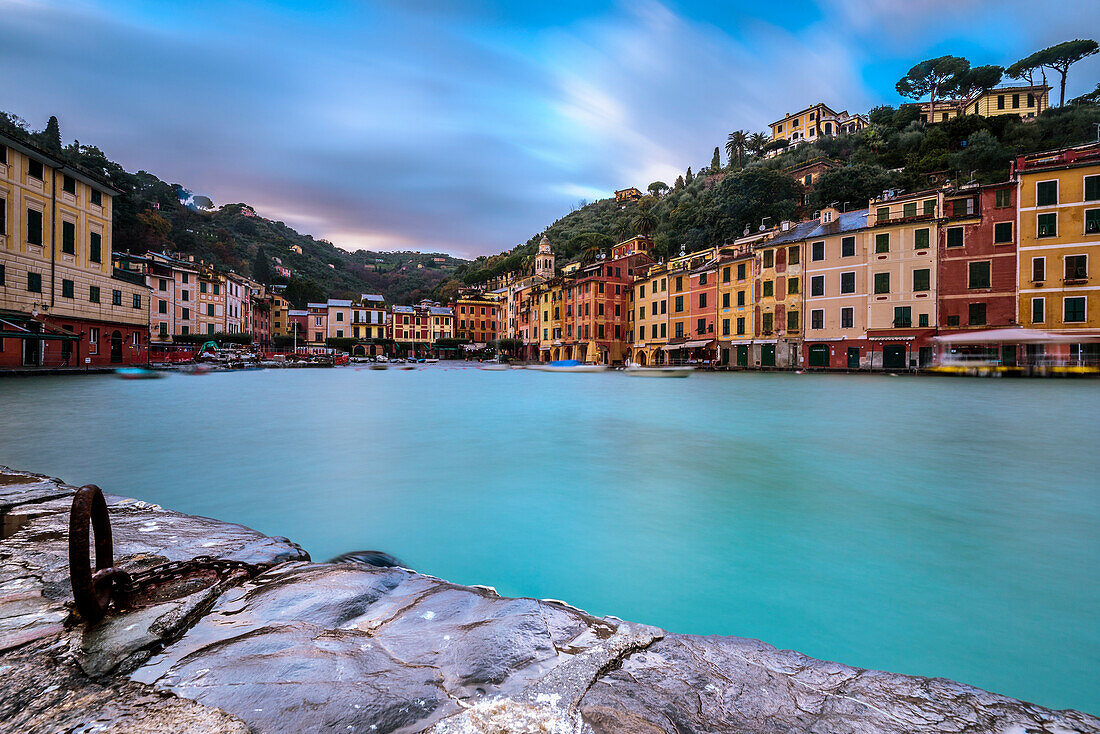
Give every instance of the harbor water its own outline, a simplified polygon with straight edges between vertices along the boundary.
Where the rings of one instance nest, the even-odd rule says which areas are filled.
[[[638,380],[620,373],[582,374],[482,370],[446,362],[411,371],[356,368],[277,370],[125,381],[109,376],[0,379],[0,463],[84,483],[188,512],[236,522],[296,540],[318,561],[352,550],[375,549],[391,553],[416,570],[460,583],[491,585],[504,595],[562,599],[589,611],[690,633],[739,635],[847,664],[958,680],[1042,705],[1100,714],[1100,585],[1096,571],[1100,555],[1100,385],[1096,382],[793,374],[697,374],[686,380]]]

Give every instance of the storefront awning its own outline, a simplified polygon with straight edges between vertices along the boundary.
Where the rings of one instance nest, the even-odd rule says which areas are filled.
[[[685,348],[696,348],[708,346],[712,343],[713,340],[696,340],[692,341],[689,341],[682,345]]]
[[[80,341],[80,335],[53,327],[24,312],[9,310],[0,310],[0,337],[39,340],[64,340]]]

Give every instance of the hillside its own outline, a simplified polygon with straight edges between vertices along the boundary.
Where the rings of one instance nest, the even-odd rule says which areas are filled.
[[[849,210],[866,206],[869,199],[887,189],[918,190],[941,180],[989,182],[1006,180],[1013,156],[1095,140],[1100,111],[1095,94],[1063,107],[1047,109],[1036,118],[962,116],[932,126],[919,121],[919,112],[912,107],[878,107],[869,112],[870,127],[843,137],[826,137],[785,150],[768,159],[764,154],[770,146],[744,151],[740,167],[735,158],[722,166],[718,147],[710,164],[694,175],[690,167],[671,187],[657,181],[649,186],[652,193],[638,202],[619,206],[613,198],[590,203],[566,215],[508,252],[475,260],[459,273],[466,284],[482,283],[505,272],[525,269],[543,233],[549,237],[560,263],[602,249],[633,234],[648,231],[653,237],[658,258],[677,253],[683,245],[689,252],[734,239],[745,231],[808,215],[833,201]],[[802,205],[803,189],[786,171],[819,158],[827,158],[840,165],[824,175]],[[458,286],[449,281],[440,286],[443,292]]]
[[[178,251],[252,277],[266,284],[287,284],[286,296],[297,305],[329,298],[357,297],[364,292],[383,293],[392,303],[411,303],[430,295],[447,277],[453,277],[466,262],[441,253],[346,251],[325,240],[319,240],[256,214],[248,204],[232,203],[216,207],[203,196],[193,196],[180,184],[170,184],[145,171],[129,173],[94,146],[77,143],[62,146],[59,123],[52,117],[44,130],[33,132],[21,118],[0,111],[0,130],[98,177],[124,193],[115,198],[112,245],[117,252]],[[275,257],[293,273],[289,278],[277,275]],[[290,249],[297,244],[303,253],[299,254]]]

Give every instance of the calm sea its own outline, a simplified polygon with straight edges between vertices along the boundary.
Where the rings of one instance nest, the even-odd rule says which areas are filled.
[[[650,623],[678,632],[745,636],[851,665],[955,679],[1051,707],[1100,712],[1100,584],[1096,573],[1100,552],[1100,382],[771,374],[697,374],[686,380],[643,380],[619,374],[558,374],[527,371],[493,372],[443,364],[415,371],[281,370],[127,382],[111,376],[1,380],[0,385],[0,462],[156,502],[172,509],[226,519],[296,540],[319,561],[349,550],[383,549],[418,570],[461,583],[492,585],[503,594],[563,599],[590,612]]]

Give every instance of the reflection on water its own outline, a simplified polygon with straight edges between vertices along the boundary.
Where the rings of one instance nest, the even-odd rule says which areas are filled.
[[[502,594],[560,598],[592,611],[688,632],[743,635],[848,664],[953,678],[1053,707],[1100,712],[1098,592],[1094,566],[1100,555],[1097,435],[1100,395],[1096,383],[792,375],[696,375],[687,380],[633,380],[618,374],[579,375],[453,368],[444,364],[417,371],[287,370],[128,382],[106,377],[0,380],[0,462],[139,497],[179,510],[235,521],[298,541],[318,560],[369,547],[391,553],[416,569],[458,582],[494,585]]]

